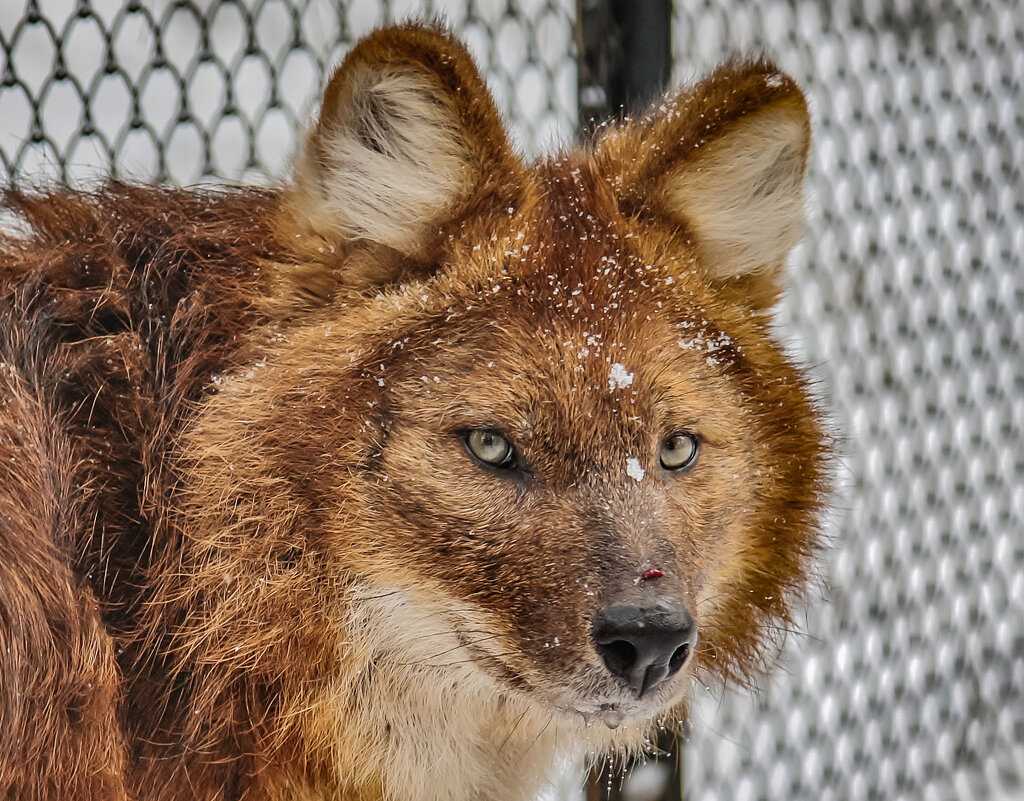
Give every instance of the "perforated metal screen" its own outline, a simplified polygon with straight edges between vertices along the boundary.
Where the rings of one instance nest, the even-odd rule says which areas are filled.
[[[382,23],[413,17],[440,16],[460,32],[484,70],[519,146],[530,153],[573,135],[576,113],[576,67],[573,37],[574,0],[438,0],[423,2],[361,0],[0,0],[0,182],[11,176],[79,181],[103,175],[111,167],[122,176],[187,184],[208,178],[259,181],[285,174],[298,136],[318,100],[324,70],[335,64],[356,39]]]
[[[817,604],[808,615],[809,636],[790,639],[784,665],[754,702],[739,694],[702,700],[685,755],[687,801],[782,799],[793,801],[1024,798],[1024,263],[1024,6],[1016,2],[777,0],[762,2],[677,0],[673,33],[677,78],[716,62],[726,50],[764,46],[808,89],[813,108],[815,137],[811,181],[814,215],[805,243],[794,256],[782,332],[814,364],[844,440],[843,491],[832,553],[822,572],[831,586],[829,605]]]
[[[702,696],[684,754],[687,801],[1024,798],[1024,314],[1024,7],[1014,1],[943,3],[936,0],[677,0],[672,28],[677,81],[713,64],[730,50],[766,47],[809,91],[815,120],[812,225],[792,263],[791,292],[781,315],[780,334],[813,364],[844,444],[840,509],[833,526],[834,548],[822,570],[831,600],[808,611],[807,636],[791,639],[778,672],[752,702],[746,693]],[[416,13],[442,13],[472,45],[524,151],[535,152],[570,136],[575,126],[576,84],[572,0],[409,2],[285,0],[0,0],[0,182],[14,176],[86,179],[112,168],[124,175],[189,183],[209,176],[256,181],[283,174],[326,67],[375,24]]]

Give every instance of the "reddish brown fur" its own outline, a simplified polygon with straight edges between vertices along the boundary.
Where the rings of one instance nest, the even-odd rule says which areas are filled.
[[[5,205],[24,220],[24,233],[0,239],[0,677],[0,794],[28,801],[63,799],[520,798],[559,752],[635,746],[651,723],[684,715],[685,686],[668,689],[617,733],[587,735],[568,711],[565,686],[600,695],[617,691],[595,671],[589,623],[600,603],[640,589],[633,578],[651,565],[665,570],[656,587],[687,600],[702,631],[693,671],[746,681],[805,581],[825,491],[826,443],[804,380],[770,336],[767,310],[779,292],[778,270],[721,281],[696,255],[686,221],[665,209],[658,180],[766,104],[785,103],[807,116],[793,82],[764,82],[771,65],[732,63],[676,102],[675,118],[653,117],[610,130],[594,145],[527,168],[514,159],[492,103],[463,47],[432,28],[409,26],[377,33],[354,51],[329,86],[312,152],[342,105],[350,65],[387,65],[426,74],[474,147],[469,180],[441,218],[426,221],[415,253],[340,238],[320,225],[306,186],[204,193],[109,184],[96,192],[8,193]],[[514,480],[493,475],[466,458],[455,430],[500,425],[530,459],[530,471]],[[645,455],[674,426],[699,427],[705,443],[697,469],[683,476],[661,475]],[[446,644],[455,631],[458,660],[423,658],[404,625],[438,627],[422,635]],[[607,386],[611,363],[628,365],[636,381],[614,393]],[[642,483],[625,475],[625,457],[639,454],[649,475]],[[445,729],[463,712],[479,730]],[[430,778],[451,757],[447,788]]]

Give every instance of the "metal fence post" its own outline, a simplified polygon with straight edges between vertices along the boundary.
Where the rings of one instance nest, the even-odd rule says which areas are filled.
[[[577,44],[579,63],[578,78],[579,118],[582,129],[614,116],[636,112],[664,91],[669,79],[671,64],[671,45],[670,38],[671,0],[577,0]]]
[[[577,0],[578,105],[580,132],[585,133],[606,120],[640,111],[666,89],[671,71],[671,0]],[[666,755],[658,759],[665,767],[657,798],[661,801],[682,801],[682,766],[681,739],[665,730],[654,744]],[[624,785],[624,777],[631,766],[623,766],[616,760],[610,760],[587,780],[586,801],[629,801],[628,785]]]

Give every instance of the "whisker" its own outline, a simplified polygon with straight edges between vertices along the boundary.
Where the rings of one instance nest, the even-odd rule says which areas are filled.
[[[823,639],[808,632],[772,624],[763,623],[759,625],[766,630],[779,632],[794,636],[807,638],[814,642],[820,643],[825,641]],[[712,623],[702,623],[698,628],[721,630],[727,630],[726,627]]]
[[[432,664],[425,661],[414,663],[410,663],[410,666],[423,666],[435,668],[448,667],[461,664],[476,663],[483,659],[490,659],[497,660],[502,657],[506,657],[515,656],[516,654],[512,652],[505,652],[507,653],[491,654],[484,653],[479,657],[475,657],[443,663],[436,663]]]
[[[505,747],[529,711],[528,709],[523,711],[521,715],[514,722],[508,733],[502,741],[499,747],[498,752],[499,754],[503,753]]]
[[[396,641],[403,644],[431,638],[432,637],[447,636],[451,637],[457,635],[452,631],[439,631],[401,639]],[[488,633],[483,629],[460,629],[458,633],[466,633],[477,634]]]
[[[489,640],[495,639],[498,635],[490,635],[485,637],[459,644],[453,647],[427,657],[418,662],[406,663],[396,663],[402,666],[414,666],[447,654],[469,645],[472,645]]]
[[[379,600],[397,595],[401,593],[401,590],[396,590],[373,596],[361,596],[357,595],[353,600],[358,602]]]
[[[549,716],[548,720],[540,730],[537,735],[526,749],[522,753],[519,758],[522,759],[533,748],[543,735],[553,721],[555,712],[552,712]]]

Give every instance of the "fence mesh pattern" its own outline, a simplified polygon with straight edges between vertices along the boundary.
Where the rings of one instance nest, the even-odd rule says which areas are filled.
[[[462,34],[484,70],[519,145],[529,153],[572,134],[575,126],[576,67],[573,38],[574,0],[437,0],[433,2],[384,2],[373,0],[1,0],[0,5],[0,179],[53,177],[78,183],[113,170],[122,176],[187,184],[210,178],[261,181],[284,174],[295,150],[296,139],[317,102],[324,72],[363,34],[383,23],[415,16],[441,16]]]
[[[1024,798],[1024,264],[1024,9],[1019,2],[871,2],[867,0],[767,0],[763,2],[678,0],[673,33],[677,79],[709,66],[731,49],[767,48],[810,92],[816,135],[811,181],[815,219],[792,264],[790,297],[782,315],[783,333],[817,368],[844,441],[842,511],[833,527],[834,549],[823,571],[831,602],[809,611],[810,636],[791,638],[785,652],[786,672],[773,676],[760,696],[710,694],[700,703],[684,758],[687,801],[774,799],[809,801]]]
[[[792,259],[791,292],[780,319],[781,335],[815,367],[844,443],[840,508],[831,531],[835,546],[823,570],[831,600],[808,611],[808,636],[792,638],[783,653],[784,669],[756,696],[716,692],[700,697],[684,757],[687,801],[1024,798],[1024,326],[1024,12],[1016,0],[941,2],[937,0],[677,0],[672,28],[678,81],[710,66],[729,51],[764,47],[808,89],[816,134],[811,177],[814,217],[807,239]],[[427,4],[352,0],[0,0],[0,182],[19,177],[83,181],[112,170],[129,177],[187,183],[210,178],[261,181],[284,173],[325,72],[359,36],[378,24],[412,14],[443,14],[471,44],[523,150],[532,153],[571,136],[577,119],[572,0],[449,0]]]

